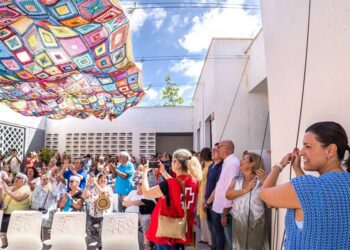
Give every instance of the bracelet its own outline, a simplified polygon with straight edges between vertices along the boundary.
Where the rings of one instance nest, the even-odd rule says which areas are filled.
[[[280,170],[282,172],[284,168],[282,164],[281,163],[277,163],[273,165],[275,166],[273,167],[278,167]]]
[[[220,216],[223,217],[227,217],[228,215],[229,214],[224,214],[224,213]]]

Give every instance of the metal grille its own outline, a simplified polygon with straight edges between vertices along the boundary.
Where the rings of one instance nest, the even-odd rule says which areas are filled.
[[[24,154],[25,140],[25,128],[8,125],[2,124],[0,124],[0,149],[3,155],[8,156],[10,152],[11,149],[15,148],[18,152],[18,156],[23,159]]]

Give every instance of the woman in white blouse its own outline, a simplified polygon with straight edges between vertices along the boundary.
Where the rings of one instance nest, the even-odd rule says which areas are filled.
[[[96,200],[102,195],[107,196],[110,200],[110,204],[112,204],[112,199],[113,191],[111,187],[107,185],[107,177],[104,173],[100,173],[97,177],[97,181],[94,177],[90,177],[87,182],[87,185],[82,195],[86,202],[87,206],[87,230],[88,242],[91,243],[97,241],[100,250],[102,246],[101,241],[101,234],[103,215],[107,213],[112,213],[112,205],[107,209],[103,211],[99,210],[96,206]]]

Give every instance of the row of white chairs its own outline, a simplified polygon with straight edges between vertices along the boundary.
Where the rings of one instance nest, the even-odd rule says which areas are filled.
[[[104,216],[103,220],[101,237],[102,243],[102,249],[107,250],[117,249],[122,250],[139,250],[138,235],[138,213],[112,213]],[[13,250],[38,250],[43,248],[43,244],[41,238],[42,213],[38,211],[14,211],[11,216],[7,233],[8,245],[6,249]],[[85,239],[86,235],[86,213],[80,212],[57,212],[54,214],[51,233],[52,250],[85,250],[87,247]],[[2,221],[3,211],[0,211],[0,222]]]

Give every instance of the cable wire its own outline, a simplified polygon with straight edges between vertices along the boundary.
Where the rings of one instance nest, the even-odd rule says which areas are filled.
[[[303,109],[305,90],[306,77],[308,58],[309,41],[310,27],[311,7],[312,0],[309,0],[308,13],[307,31],[306,40],[305,56],[304,65],[303,81],[302,86],[302,90],[301,97],[299,114],[298,125],[297,131],[296,138],[295,148],[297,148],[299,139],[299,135],[300,131],[301,123]],[[284,231],[283,235],[280,249],[282,250],[283,248],[283,243],[285,239],[286,233],[285,228]],[[290,163],[289,176],[289,180],[291,180],[292,176],[292,168],[293,162]]]
[[[228,123],[229,118],[233,108],[235,102],[238,95],[238,92],[240,88],[244,75],[245,72],[248,64],[248,60],[247,58],[242,74],[237,88],[235,94],[233,101],[230,108],[229,112],[227,116],[227,119],[226,119],[224,127],[220,136],[219,142],[220,141],[221,141],[227,125]]]
[[[259,167],[262,159],[262,155],[265,142],[267,131],[268,126],[269,122],[269,113],[268,111],[264,132],[261,149],[260,150],[260,156],[258,164],[257,165],[259,169]],[[248,210],[247,227],[246,240],[245,249],[250,249],[248,248],[249,232],[250,212],[251,200],[252,190],[250,190],[249,197]],[[265,225],[266,227],[266,222]]]

